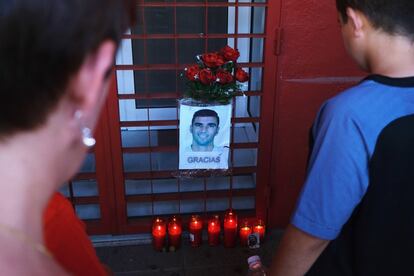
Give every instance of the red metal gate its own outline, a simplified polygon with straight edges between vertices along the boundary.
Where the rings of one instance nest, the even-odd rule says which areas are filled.
[[[236,209],[241,217],[256,217],[267,218],[267,209],[270,192],[270,165],[276,84],[276,70],[278,50],[280,2],[261,0],[238,0],[166,1],[146,0],[141,3],[138,16],[141,21],[124,36],[122,46],[118,54],[112,88],[96,134],[98,143],[90,158],[95,160],[91,170],[80,173],[75,181],[83,179],[96,185],[92,194],[78,196],[73,191],[78,182],[70,184],[68,191],[76,208],[82,208],[90,204],[92,216],[84,216],[91,233],[110,233],[115,234],[149,232],[151,220],[156,215],[168,217],[173,214],[180,214],[184,217],[196,213],[205,215],[219,213],[228,208]],[[178,116],[177,99],[181,98],[185,83],[180,76],[186,66],[194,62],[195,55],[218,49],[228,44],[241,51],[240,64],[251,76],[248,86],[244,87],[245,96],[234,98],[230,148],[231,174],[227,176],[186,179],[173,177],[178,169]]]

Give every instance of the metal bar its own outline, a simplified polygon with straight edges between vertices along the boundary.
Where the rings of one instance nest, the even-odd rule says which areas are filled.
[[[96,173],[78,173],[74,178],[73,180],[85,180],[96,179]]]
[[[238,24],[239,26],[238,17],[238,0],[236,0],[235,3],[235,23],[234,21],[235,31],[234,48],[237,49],[238,47]],[[233,120],[236,116],[236,108],[237,102],[236,98],[233,98],[232,101],[233,102],[232,117],[231,139],[231,142],[234,143],[235,131],[235,124]],[[233,206],[233,174],[230,174],[230,185],[228,193],[229,199],[229,206],[232,210]],[[234,167],[234,148],[230,148],[230,153],[231,167]]]
[[[144,67],[149,67],[147,51],[147,43],[148,37],[146,25],[145,14],[145,10],[146,6],[142,5],[143,6],[142,10],[143,34],[143,38],[144,48],[143,46],[144,54]],[[144,87],[146,92],[146,96],[150,96],[149,90],[148,77],[148,69],[143,69],[145,78],[144,83]],[[151,131],[150,124],[147,125],[148,141],[148,145],[151,150]],[[152,174],[152,156],[151,151],[150,149],[149,157],[150,169],[149,173]],[[152,177],[150,177],[151,195],[152,195],[154,190],[153,185]],[[151,201],[151,206],[152,214],[154,214],[154,203],[155,202]],[[150,121],[150,116],[149,111],[150,109],[148,107],[147,112],[147,120]],[[141,4],[145,4],[144,2]]]
[[[205,0],[203,5],[205,12],[204,17],[205,15],[204,22],[205,26],[204,27],[204,33],[202,34],[204,38],[204,44],[205,53],[209,52],[208,51],[208,37],[205,35],[208,35],[209,31],[208,33],[208,0]]]
[[[87,233],[90,235],[99,235],[108,234],[107,230],[105,229],[101,226],[101,222],[98,220],[84,220],[84,222],[86,225]]]
[[[165,93],[161,92],[151,92],[149,95],[149,92],[145,92],[141,94],[135,94],[129,93],[131,94],[120,94],[118,97],[118,99],[122,100],[135,99],[172,99],[176,98],[176,93],[169,92]]]
[[[153,147],[149,146],[151,147],[134,147],[122,148],[122,152],[125,153],[138,153],[157,152],[175,152],[178,150],[178,146],[157,146]]]
[[[145,35],[137,34],[125,34],[121,37],[124,39],[175,39],[173,38],[182,39],[198,39],[200,38],[200,34],[148,34],[144,36]],[[203,34],[203,38],[237,38],[266,38],[266,34],[264,33],[259,33],[237,34],[215,34],[210,33],[208,34]]]
[[[95,134],[97,141],[95,148],[96,178],[99,195],[99,204],[101,217],[99,221],[101,225],[102,231],[110,233],[116,233],[117,229],[116,216],[117,218],[115,195],[114,175],[113,174],[111,157],[111,143],[109,138],[111,134],[107,123],[109,120],[106,104],[103,108]],[[110,85],[115,85],[115,82]]]
[[[178,57],[179,57],[178,49],[178,45],[177,18],[177,2],[178,1],[174,0],[174,35],[175,57],[175,62],[176,68],[180,67],[179,66],[179,61]],[[178,99],[180,98],[179,88],[178,86],[178,82],[176,79],[175,84],[175,98]],[[180,178],[177,178],[176,183],[177,181],[177,188],[180,195],[181,186],[181,183]],[[181,201],[179,198],[178,203],[178,213],[181,213]],[[178,120],[179,116],[178,101],[175,103],[177,104],[176,113],[176,117]],[[179,132],[178,130],[177,132],[177,140],[179,144]],[[176,127],[177,131],[179,128],[179,123],[177,119],[177,123]],[[177,69],[176,70],[176,75],[178,78],[179,74],[178,69]],[[178,144],[174,151],[178,151]],[[179,157],[177,154],[177,164],[179,161]]]
[[[154,171],[151,175],[151,173],[147,171],[145,172],[125,172],[124,174],[124,178],[126,179],[139,180],[149,179],[152,177],[155,179],[162,179],[173,178],[175,175],[176,171]],[[235,167],[231,169],[231,172],[236,175],[241,174],[248,174],[255,173],[259,170],[257,166],[249,166],[247,167]]]
[[[121,150],[122,147],[119,118],[119,106],[117,98],[117,85],[116,74],[113,72],[111,85],[109,92],[105,110],[107,113],[107,124],[109,129],[110,151],[109,156],[112,166],[106,169],[112,170],[113,179],[114,187],[113,185],[115,202],[116,217],[112,218],[116,223],[116,233],[119,233],[120,229],[126,224],[126,205],[124,197],[125,191],[123,172],[123,158]]]
[[[173,6],[180,7],[202,7],[205,5],[198,2],[174,3],[174,2],[169,3],[167,2],[163,2],[159,1],[161,2],[147,2],[142,4],[143,7],[175,7]],[[264,7],[268,4],[266,3],[236,3],[228,3],[208,2],[206,1],[205,7],[232,7],[236,6],[249,7]]]
[[[150,126],[171,126],[176,125],[178,120],[157,120],[155,121],[130,121],[120,122],[121,127],[133,127],[137,126],[141,127]]]
[[[248,90],[250,91],[246,91],[244,92],[245,96],[262,96],[263,91],[259,90],[255,91]],[[242,94],[241,96],[243,96]]]
[[[125,179],[141,180],[142,179],[149,179],[152,177],[156,178],[157,179],[163,179],[172,178],[174,174],[174,171],[157,171],[152,174],[150,172],[146,171],[147,172],[125,172],[124,175]]]
[[[80,205],[95,204],[99,204],[100,202],[99,196],[89,196],[85,197],[76,197],[73,199],[73,203],[76,205]]]
[[[131,154],[132,153],[137,153],[158,152],[177,152],[179,148],[178,144],[177,146],[164,146],[144,147],[126,147],[122,148],[122,152]],[[251,142],[247,143],[231,143],[229,148],[240,149],[258,148],[259,144],[260,143],[256,143]]]
[[[233,174],[230,174],[230,185],[228,193],[229,201],[229,207],[232,208],[233,187]],[[234,148],[230,147],[230,155],[229,157],[231,161],[231,163],[230,165],[232,169],[234,166]],[[234,128],[235,130],[235,123],[232,122],[231,132],[230,133],[231,138],[230,142],[233,143],[234,143],[234,139],[235,133]],[[233,98],[232,100],[233,104],[232,113],[232,121],[235,117],[236,103],[236,98]]]
[[[123,100],[142,99],[176,99],[180,97],[180,94],[177,92],[151,92],[151,94],[148,94],[148,92],[145,92],[141,94],[134,94],[131,92],[127,94],[119,94],[118,97],[119,100]],[[259,91],[247,91],[243,94],[236,97],[253,96],[261,96],[263,92]],[[178,117],[178,109],[177,111],[177,119]],[[178,87],[177,90],[178,92]]]
[[[230,146],[231,148],[238,149],[242,149],[257,148],[259,145],[259,143],[255,143],[252,142],[248,143],[231,143]]]
[[[177,125],[178,120],[157,120],[153,121],[124,121],[120,122],[120,126],[123,127],[136,127],[157,126],[172,126]],[[260,122],[261,118],[257,117],[243,117],[241,118],[232,118],[232,123],[253,123]]]
[[[129,70],[140,71],[165,70],[185,70],[183,69],[193,64],[181,64],[177,66],[176,64],[146,64],[144,65],[115,65],[115,69],[118,70]],[[238,64],[242,67],[264,67],[264,63],[258,62],[254,62],[256,63],[240,63]]]
[[[257,117],[242,117],[238,118],[232,118],[232,122],[235,123],[251,123],[260,122],[261,118]]]
[[[126,202],[140,202],[167,201],[180,200],[178,199],[187,200],[209,198],[227,198],[229,193],[225,190],[210,190],[212,191],[188,192],[185,193],[181,192],[159,194],[135,195],[130,195],[126,196]],[[255,196],[256,192],[255,189],[234,189],[233,195],[238,197]],[[82,201],[87,203],[82,204],[86,204],[93,201],[92,197],[87,200]]]

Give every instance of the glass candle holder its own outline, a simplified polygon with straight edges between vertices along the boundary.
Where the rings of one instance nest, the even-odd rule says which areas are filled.
[[[192,247],[197,247],[201,245],[202,241],[202,233],[203,223],[201,217],[198,215],[192,215],[189,222],[189,229],[190,243]]]
[[[224,218],[224,240],[223,242],[225,247],[233,247],[236,245],[237,231],[238,222],[237,221],[237,217],[236,213],[232,210],[231,209],[226,211]]]
[[[253,233],[259,233],[260,243],[262,243],[265,237],[265,225],[263,220],[262,219],[258,219],[255,223],[253,227]]]
[[[248,240],[249,236],[252,232],[252,229],[250,225],[249,224],[248,220],[244,220],[241,225],[239,232],[239,234],[240,244],[243,246],[247,246],[248,244]]]
[[[181,241],[182,228],[181,221],[177,216],[172,216],[174,217],[171,217],[169,222],[168,225],[168,237],[169,245],[170,249],[176,249],[180,247]]]
[[[208,224],[208,244],[211,246],[215,246],[219,244],[219,238],[221,230],[221,225],[220,220],[218,215],[214,215],[213,217],[209,219]]]
[[[158,217],[154,219],[152,227],[152,238],[153,246],[155,250],[160,251],[164,248],[165,244],[165,239],[167,230],[166,229],[166,222],[161,218]]]

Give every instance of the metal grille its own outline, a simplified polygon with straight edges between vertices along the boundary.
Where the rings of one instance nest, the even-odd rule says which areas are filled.
[[[87,221],[89,233],[126,233],[149,232],[152,217],[158,215],[166,217],[173,214],[180,214],[184,217],[195,213],[204,215],[220,213],[229,207],[235,209],[241,217],[265,217],[270,185],[269,175],[271,152],[276,65],[274,27],[278,24],[276,12],[279,8],[276,2],[240,0],[226,1],[145,0],[140,2],[138,13],[139,22],[124,35],[121,47],[117,55],[113,85],[96,135],[98,142],[90,158],[85,164],[84,169],[91,165],[92,156],[96,163],[96,170],[82,171],[66,190],[78,212]],[[181,74],[185,67],[194,63],[197,54],[218,50],[227,44],[240,50],[239,65],[250,73],[250,82],[243,88],[245,96],[236,97],[233,101],[230,153],[231,175],[217,177],[202,177],[189,179],[175,178],[178,167],[178,100],[183,96],[185,84]],[[77,187],[84,185],[83,194],[77,194]]]

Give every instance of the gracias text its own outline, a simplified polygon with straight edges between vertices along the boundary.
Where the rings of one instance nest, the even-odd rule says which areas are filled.
[[[190,156],[192,157],[188,157],[187,160],[188,163],[220,163],[220,156],[210,157],[205,156],[203,157],[198,157]]]

